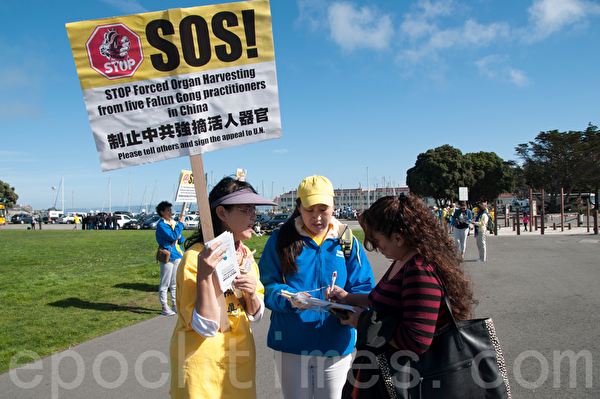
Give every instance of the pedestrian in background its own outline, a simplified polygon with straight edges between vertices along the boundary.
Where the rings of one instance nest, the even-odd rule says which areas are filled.
[[[475,261],[479,262],[482,261],[486,261],[487,257],[486,239],[487,231],[487,225],[490,217],[487,211],[487,202],[481,202],[477,208],[477,212],[474,223],[475,227],[475,233],[477,245],[478,246],[479,258]]]
[[[472,222],[473,216],[471,211],[467,207],[466,203],[463,201],[459,201],[459,208],[455,210],[452,216],[451,224],[453,227],[454,240],[456,248],[461,257],[461,260],[465,260],[464,259],[466,248],[467,233],[468,233],[470,225]]]
[[[160,248],[164,248],[170,250],[170,257],[166,263],[160,262],[160,273],[159,296],[162,308],[161,315],[170,316],[177,314],[176,301],[176,275],[183,253],[184,236],[182,235],[183,227],[183,223],[174,221],[172,218],[173,212],[171,203],[164,201],[157,205],[156,211],[161,218],[157,224],[155,236],[158,244]],[[170,292],[173,308],[168,306],[167,295],[168,289]]]
[[[523,215],[522,220],[523,220],[524,228],[525,231],[528,231],[528,225],[530,221],[530,218],[528,213],[526,211]]]

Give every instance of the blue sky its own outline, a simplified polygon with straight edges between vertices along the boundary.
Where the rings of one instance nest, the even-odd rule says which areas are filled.
[[[282,124],[282,138],[203,154],[204,168],[214,182],[240,168],[248,169],[248,181],[267,198],[295,188],[304,177],[318,173],[329,177],[335,188],[380,187],[384,184],[405,185],[406,171],[413,166],[419,153],[447,144],[466,152],[492,151],[505,160],[516,160],[514,149],[518,144],[533,140],[541,130],[584,130],[589,122],[598,125],[600,2],[580,0],[439,0],[384,0],[370,1],[272,0],[271,7]],[[64,23],[218,3],[213,1],[98,0],[49,2],[28,0],[3,4],[3,31],[0,35],[0,179],[15,187],[20,204],[43,210],[53,205],[53,190],[64,176],[64,207],[90,210],[129,207],[136,212],[145,203],[155,204],[162,199],[172,201],[180,171],[191,168],[187,157],[106,172],[101,170]]]

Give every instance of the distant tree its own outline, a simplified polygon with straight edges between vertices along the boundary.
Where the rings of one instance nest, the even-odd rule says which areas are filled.
[[[505,162],[511,170],[513,174],[515,182],[515,188],[511,191],[515,194],[517,198],[523,199],[528,197],[530,186],[527,182],[524,169],[518,164],[514,161]]]
[[[583,180],[581,184],[580,190],[590,192],[597,192],[600,188],[600,132],[597,127],[589,123],[585,132],[583,132],[582,143],[582,150],[585,157],[584,162],[584,169]],[[600,199],[597,195],[596,200],[596,206],[600,205],[599,204]]]
[[[14,207],[19,197],[15,192],[14,187],[9,187],[11,186],[7,183],[0,181],[0,204],[4,205],[8,208]]]
[[[458,198],[458,188],[464,186],[468,187],[473,185],[475,181],[473,177],[471,165],[471,160],[463,155],[461,151],[447,144],[418,155],[415,166],[407,171],[407,184],[411,192],[422,197],[433,197],[439,207],[452,202],[456,198]]]
[[[512,192],[515,186],[515,176],[511,168],[512,163],[503,161],[496,153],[492,152],[465,153],[465,157],[470,159],[472,166],[472,171],[475,182],[469,189],[469,203],[476,204],[482,201],[486,201],[492,203],[503,193]]]
[[[589,148],[596,146],[597,134],[590,124],[587,140],[583,132],[579,131],[559,132],[555,130],[539,133],[535,140],[528,143],[519,144],[515,149],[516,153],[524,160],[522,167],[525,184],[537,191],[544,189],[551,197],[551,208],[556,209],[561,187],[567,195],[571,194],[576,186],[582,186],[591,180],[589,171],[593,162]]]

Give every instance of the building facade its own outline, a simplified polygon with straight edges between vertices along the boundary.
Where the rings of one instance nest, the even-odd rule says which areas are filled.
[[[386,187],[367,191],[359,188],[353,189],[334,189],[334,196],[335,207],[345,210],[349,207],[354,210],[361,212],[366,209],[378,199],[382,197],[398,195],[403,192],[408,194],[409,190],[408,187]],[[293,190],[282,194],[274,200],[278,205],[278,212],[293,212],[297,195],[297,190]]]

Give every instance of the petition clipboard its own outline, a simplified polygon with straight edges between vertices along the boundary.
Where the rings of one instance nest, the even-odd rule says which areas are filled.
[[[309,310],[317,312],[327,312],[331,309],[339,309],[347,311],[355,312],[353,306],[349,305],[336,303],[316,298],[306,296],[301,293],[292,293],[283,289],[280,294],[280,295],[286,298],[290,301],[296,301],[301,302],[307,305]]]

